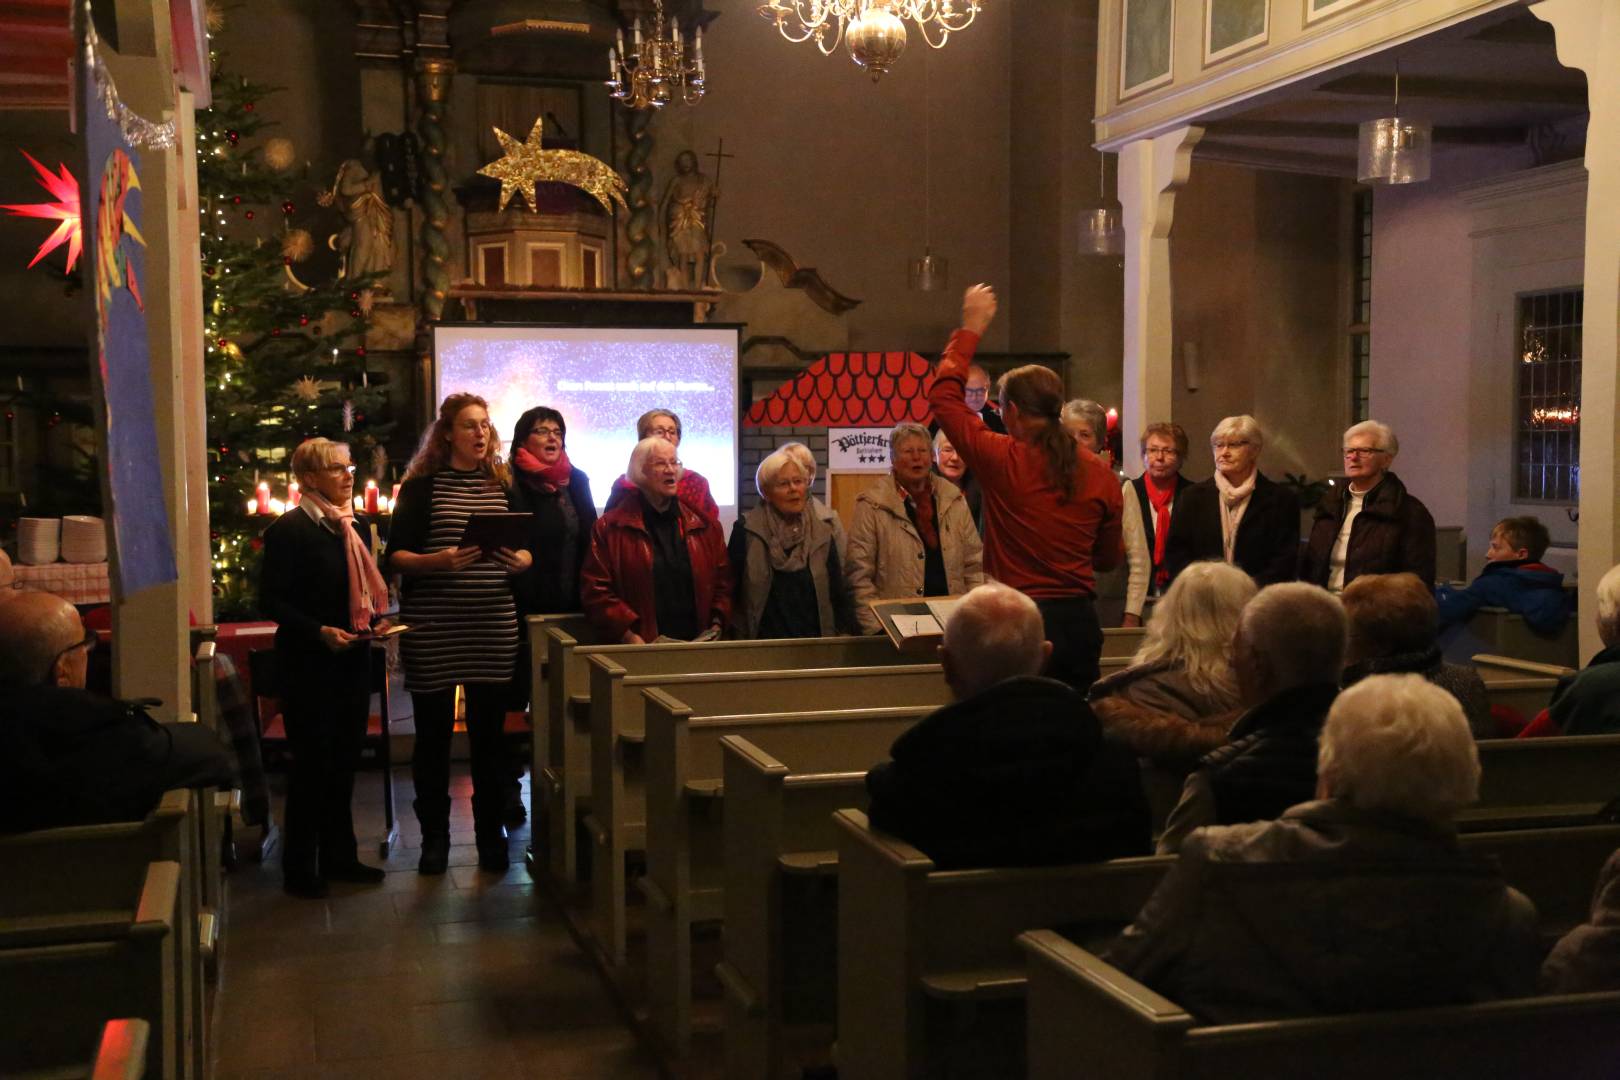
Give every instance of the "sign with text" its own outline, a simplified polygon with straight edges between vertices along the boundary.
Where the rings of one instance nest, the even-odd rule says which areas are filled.
[[[890,427],[840,428],[828,428],[828,470],[834,473],[887,473],[890,468]]]

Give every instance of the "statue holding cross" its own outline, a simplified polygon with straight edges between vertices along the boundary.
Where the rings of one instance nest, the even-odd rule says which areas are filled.
[[[673,289],[694,289],[710,287],[712,275],[712,259],[715,254],[714,221],[719,191],[718,185],[720,169],[724,159],[735,156],[724,152],[722,139],[718,151],[705,155],[717,159],[713,181],[700,171],[696,154],[689,150],[680,151],[675,160],[675,175],[668,183],[660,203],[661,218],[664,228],[667,286]]]

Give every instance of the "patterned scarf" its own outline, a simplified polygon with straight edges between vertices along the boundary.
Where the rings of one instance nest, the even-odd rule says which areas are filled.
[[[548,466],[525,448],[520,447],[512,455],[512,463],[518,470],[518,474],[530,486],[535,487],[543,493],[550,494],[570,485],[571,465],[565,450],[560,453],[557,462]]]
[[[895,480],[905,501],[912,512],[919,535],[928,549],[939,549],[940,543],[935,517],[935,503],[932,483],[927,483],[920,494],[915,494],[907,490]]]
[[[769,558],[773,571],[787,573],[797,572],[807,565],[807,544],[806,509],[790,519],[767,502],[765,520]]]
[[[350,505],[334,505],[311,488],[303,493],[302,499],[313,504],[329,527],[335,525],[345,541],[348,566],[349,603],[352,631],[363,634],[370,629],[372,618],[387,607],[387,586],[361,537],[351,525],[355,515]]]

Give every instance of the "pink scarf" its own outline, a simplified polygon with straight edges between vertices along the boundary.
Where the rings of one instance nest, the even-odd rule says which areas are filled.
[[[303,493],[302,499],[313,504],[327,522],[335,522],[345,540],[348,565],[349,604],[352,632],[363,633],[370,630],[372,619],[386,607],[387,587],[364,542],[352,526],[354,512],[349,505],[336,506],[311,488]]]
[[[561,453],[557,462],[548,466],[525,448],[519,447],[512,456],[512,462],[523,476],[545,493],[549,494],[570,485],[571,465],[565,450]]]

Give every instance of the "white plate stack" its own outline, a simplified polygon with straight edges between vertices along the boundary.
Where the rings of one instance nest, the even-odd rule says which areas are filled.
[[[87,564],[106,562],[107,557],[106,535],[103,518],[92,516],[75,515],[62,518],[60,552],[61,558],[68,563]]]
[[[25,518],[19,520],[18,554],[20,562],[27,565],[44,565],[56,562],[59,554],[61,525],[60,518]]]

